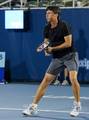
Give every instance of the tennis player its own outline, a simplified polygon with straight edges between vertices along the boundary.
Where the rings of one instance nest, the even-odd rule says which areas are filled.
[[[70,28],[67,24],[67,23],[61,20],[59,14],[60,16],[60,9],[56,6],[50,6],[46,8],[46,17],[48,24],[45,26],[44,31],[44,40],[45,42],[49,41],[50,42],[49,46],[45,49],[46,52],[52,54],[53,57],[51,62],[47,70],[41,83],[38,88],[35,96],[33,100],[31,105],[29,105],[27,109],[25,109],[22,113],[25,115],[30,115],[28,116],[35,115],[36,115],[38,111],[37,108],[38,104],[40,101],[42,97],[45,93],[48,86],[55,78],[57,75],[61,70],[61,68],[66,67],[69,73],[69,76],[72,87],[73,94],[74,96],[74,100],[73,109],[70,113],[71,116],[78,116],[81,109],[80,96],[80,86],[77,79],[78,69],[78,54],[74,48],[73,46],[73,42],[72,35],[70,29]]]

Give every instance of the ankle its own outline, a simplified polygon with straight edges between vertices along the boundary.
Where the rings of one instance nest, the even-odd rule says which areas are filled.
[[[38,106],[37,104],[33,103],[32,102],[32,107],[35,108]]]
[[[80,106],[81,104],[80,100],[78,103],[77,101],[77,105]]]
[[[78,101],[74,101],[77,106],[81,106],[81,102],[80,101],[76,102]]]

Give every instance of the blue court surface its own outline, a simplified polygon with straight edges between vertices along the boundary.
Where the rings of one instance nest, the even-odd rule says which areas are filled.
[[[26,117],[21,114],[22,110],[29,104],[31,103],[37,89],[38,85],[30,84],[8,84],[4,85],[0,85],[0,120],[89,120],[89,86],[81,86],[81,97],[82,109],[80,115],[77,117],[71,117],[69,114],[69,113],[71,110],[72,109],[73,97],[72,93],[71,88],[70,86],[56,86],[50,85],[47,90],[45,95],[44,96],[41,100],[39,104],[39,114],[35,117]]]

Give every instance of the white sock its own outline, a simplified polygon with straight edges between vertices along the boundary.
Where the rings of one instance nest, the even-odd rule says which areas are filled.
[[[35,108],[39,105],[32,103],[32,107]]]
[[[81,106],[81,102],[79,101],[80,102],[74,101],[77,106]]]
[[[80,106],[81,104],[80,100],[78,103],[77,101],[77,105]]]

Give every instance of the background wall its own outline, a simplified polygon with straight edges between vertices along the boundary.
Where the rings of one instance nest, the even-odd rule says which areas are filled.
[[[5,51],[6,53],[6,62],[5,75],[6,79],[13,81],[38,81],[42,80],[43,77],[46,69],[50,61],[51,57],[45,57],[43,52],[41,53],[37,53],[36,51],[36,47],[41,43],[43,39],[43,34],[42,36],[44,26],[46,22],[45,17],[45,10],[43,9],[32,9],[26,12],[26,14],[25,21],[28,27],[28,29],[22,30],[5,30],[5,24],[4,10],[1,10],[0,13],[0,51]],[[62,9],[61,18],[66,21],[70,24],[72,29],[74,40],[75,45],[79,53],[80,64],[79,75],[78,74],[79,81],[85,82],[89,82],[89,38],[89,9]]]

